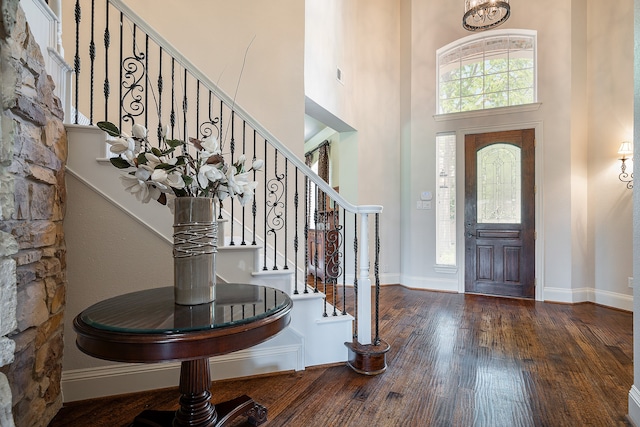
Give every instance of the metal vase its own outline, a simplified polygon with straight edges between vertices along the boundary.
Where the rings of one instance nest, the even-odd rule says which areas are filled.
[[[215,204],[212,198],[198,197],[177,197],[175,200],[173,246],[174,268],[174,283],[175,303],[182,305],[193,305],[209,303],[215,300],[216,276],[217,226],[215,215]]]

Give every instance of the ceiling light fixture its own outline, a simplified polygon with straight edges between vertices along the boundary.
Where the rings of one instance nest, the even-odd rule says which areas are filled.
[[[510,17],[510,9],[509,0],[465,0],[465,12],[463,18],[463,27],[470,31],[480,31],[496,27],[505,22]]]

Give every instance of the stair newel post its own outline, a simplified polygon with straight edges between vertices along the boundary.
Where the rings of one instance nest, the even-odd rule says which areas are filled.
[[[359,283],[357,306],[358,304],[357,331],[358,340],[360,344],[365,345],[371,344],[371,281],[369,275],[370,266],[369,253],[369,235],[368,231],[369,227],[369,218],[368,213],[362,213],[360,222],[361,226],[360,249],[359,276],[358,285]]]
[[[386,369],[386,354],[390,348],[386,342],[379,339],[378,320],[379,279],[377,275],[379,246],[378,236],[379,230],[378,216],[381,211],[381,206],[361,206],[358,211],[361,217],[360,224],[361,228],[359,246],[359,265],[357,296],[357,339],[352,342],[346,342],[345,345],[348,349],[349,357],[347,363],[354,371],[366,375],[375,375],[383,373]],[[369,227],[369,214],[375,215],[375,237],[376,257],[375,261],[376,277],[376,310],[375,314],[376,334],[375,342],[372,344],[372,322],[371,289],[369,247],[370,234]]]

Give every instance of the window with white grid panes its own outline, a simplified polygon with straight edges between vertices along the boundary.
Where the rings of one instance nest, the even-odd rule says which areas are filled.
[[[536,85],[536,32],[525,30],[504,30],[466,37],[437,50],[438,84],[437,113],[442,114],[471,111],[528,104],[537,102]]]

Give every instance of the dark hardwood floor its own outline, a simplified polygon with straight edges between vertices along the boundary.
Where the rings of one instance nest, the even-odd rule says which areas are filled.
[[[246,393],[269,409],[267,426],[315,427],[320,426],[469,426],[505,427],[528,426],[571,427],[594,426],[599,427],[626,426],[627,396],[633,381],[632,350],[632,314],[590,304],[566,305],[502,298],[411,290],[398,286],[386,286],[381,291],[381,337],[392,346],[387,356],[388,368],[384,374],[371,377],[359,375],[344,365],[312,368],[302,371],[247,379],[216,382],[212,384],[213,401],[223,401]],[[66,404],[48,427],[104,426],[123,427],[142,409],[175,409],[178,397],[177,388]]]

